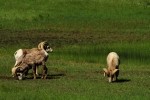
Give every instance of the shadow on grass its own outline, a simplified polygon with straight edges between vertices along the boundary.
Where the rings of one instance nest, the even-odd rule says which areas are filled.
[[[132,80],[128,79],[119,79],[114,83],[119,83],[130,82]]]
[[[46,78],[47,79],[58,79],[67,75],[63,73],[58,73],[56,74],[50,74],[52,75],[48,74]],[[33,77],[32,73],[29,73],[29,77],[28,75],[25,79],[33,79]],[[37,79],[41,79],[42,75],[43,74],[39,74],[36,78]]]
[[[58,74],[47,75],[47,78],[45,79],[58,79],[67,75],[63,73],[56,73]],[[2,75],[1,77],[0,75],[0,80],[17,80],[17,79],[11,76],[6,76]],[[27,77],[24,77],[26,78],[22,80],[34,79],[33,78],[33,77],[32,73],[29,73]],[[37,79],[41,79],[41,75],[42,77],[41,73],[38,77],[37,75]]]

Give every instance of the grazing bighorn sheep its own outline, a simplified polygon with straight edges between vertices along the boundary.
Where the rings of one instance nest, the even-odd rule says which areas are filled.
[[[33,67],[28,65],[29,64],[23,63],[22,62],[21,66],[14,67],[12,68],[12,72],[13,76],[19,79],[20,80],[22,80],[24,76],[26,76],[28,73],[29,69],[31,69]]]
[[[104,76],[106,76],[107,74],[109,82],[116,81],[117,81],[117,78],[119,74],[119,68],[120,60],[118,54],[114,52],[110,52],[107,57],[107,64],[108,68],[106,69],[107,68],[103,68],[104,72]]]
[[[52,50],[49,46],[47,42],[41,42],[38,46],[38,48],[26,49],[21,49],[17,50],[15,54],[14,53],[16,61],[16,62],[13,68],[12,69],[12,75],[17,76],[18,76],[18,78],[20,79],[21,79],[23,78],[19,78],[20,77],[23,77],[23,75],[27,75],[29,69],[33,68],[34,79],[36,78],[37,70],[36,70],[37,68],[36,67],[40,65],[44,66],[43,67],[43,74],[42,78],[46,78],[46,75],[44,74],[47,74],[47,68],[45,64],[45,63],[47,60],[48,56],[48,52],[52,52]],[[35,73],[36,71],[36,75]]]
[[[20,49],[15,52],[14,55],[16,61],[14,66],[15,67],[19,64],[20,64],[25,55],[32,52],[34,50],[32,49],[37,49],[37,48],[33,48],[31,49]],[[52,52],[52,49],[51,49],[46,41],[39,43],[38,45],[38,49],[43,49],[47,52]],[[36,73],[38,76],[38,71],[36,68]],[[44,44],[44,45],[43,46],[43,44]],[[14,69],[15,69],[16,68],[14,68]],[[12,72],[13,72],[13,71],[12,70]]]

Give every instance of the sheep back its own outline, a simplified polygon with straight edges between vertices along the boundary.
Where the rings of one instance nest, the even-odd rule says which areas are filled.
[[[120,61],[119,58],[118,54],[114,52],[110,52],[107,57],[107,63],[108,69],[113,70],[117,68],[118,69]]]

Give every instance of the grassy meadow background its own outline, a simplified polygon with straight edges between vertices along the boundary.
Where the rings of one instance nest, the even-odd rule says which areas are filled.
[[[150,25],[150,0],[0,0],[0,100],[35,100],[33,99],[41,100],[113,100],[150,100]],[[36,80],[32,80],[32,75],[28,75],[28,79],[21,81],[16,80],[11,77],[11,69],[15,62],[13,54],[18,48],[29,48],[36,47],[38,43],[45,40],[47,40],[55,51],[49,54],[49,59],[47,63],[48,71],[48,78],[45,80],[38,79]],[[102,68],[106,67],[106,55],[113,50],[119,54],[121,60],[119,81],[114,83],[108,83],[107,78],[103,77],[103,73]]]

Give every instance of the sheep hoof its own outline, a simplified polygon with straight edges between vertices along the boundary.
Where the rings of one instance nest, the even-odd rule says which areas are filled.
[[[46,76],[42,76],[41,79],[46,79]]]
[[[36,74],[36,76],[39,76],[39,74]]]
[[[35,80],[36,78],[37,77],[32,78]]]

